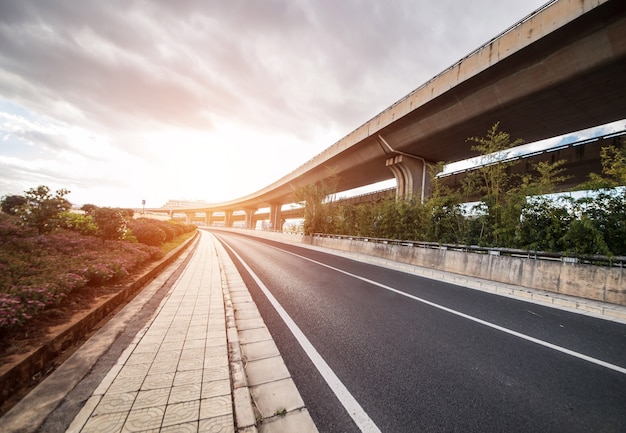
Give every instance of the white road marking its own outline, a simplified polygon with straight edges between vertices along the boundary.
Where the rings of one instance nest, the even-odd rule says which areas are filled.
[[[626,368],[621,367],[589,356],[521,333],[466,314],[401,291],[394,288],[375,281],[343,270],[289,251],[283,250],[279,248],[271,247],[319,265],[376,286],[411,299],[469,320],[514,336],[554,350],[595,364],[615,371],[626,375]]]
[[[274,296],[247,264],[229,245],[224,242],[225,246],[232,252],[242,265],[255,281],[296,338],[301,346],[318,370],[326,382],[342,404],[360,430],[365,433],[382,433],[326,362],[293,320]]]

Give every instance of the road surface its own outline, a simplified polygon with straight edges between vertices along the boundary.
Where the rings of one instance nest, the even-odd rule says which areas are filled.
[[[235,233],[214,232],[233,257],[269,329],[320,432],[626,432],[626,325],[490,294],[356,261],[311,249],[254,238]]]

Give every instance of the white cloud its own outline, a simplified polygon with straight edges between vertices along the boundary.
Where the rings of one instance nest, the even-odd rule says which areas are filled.
[[[0,2],[0,195],[19,192],[42,183],[72,190],[70,200],[105,205],[134,206],[145,198],[151,206],[159,206],[172,197],[226,201],[259,190],[302,164],[460,58],[541,5],[543,0],[478,0],[471,3],[446,0],[435,2],[393,1],[268,0],[263,2],[202,0],[134,2],[67,2],[59,0],[33,0],[26,2]]]

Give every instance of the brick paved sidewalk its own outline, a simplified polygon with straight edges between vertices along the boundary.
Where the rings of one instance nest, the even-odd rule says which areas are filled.
[[[152,319],[137,335],[73,421],[68,431],[85,433],[110,431],[131,432],[205,432],[235,432],[230,380],[224,305],[219,262],[208,235],[202,235],[196,251],[169,295],[164,298]]]

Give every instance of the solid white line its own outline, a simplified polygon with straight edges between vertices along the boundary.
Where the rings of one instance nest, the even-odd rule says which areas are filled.
[[[269,290],[247,264],[227,243],[223,244],[232,252],[242,265],[252,277],[281,317],[298,341],[301,346],[318,370],[326,382],[342,404],[360,430],[365,433],[382,433],[326,362],[304,334],[282,306]]]
[[[615,371],[626,375],[626,368],[621,367],[589,356],[521,333],[486,321],[432,302],[409,294],[375,281],[360,276],[292,252],[275,247],[271,247],[327,268],[341,273],[387,290],[433,307],[483,325],[517,337],[554,350],[595,364]]]

